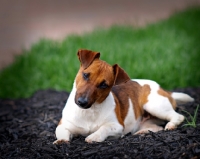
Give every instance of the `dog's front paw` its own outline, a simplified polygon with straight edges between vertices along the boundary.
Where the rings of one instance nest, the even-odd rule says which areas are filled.
[[[101,142],[105,140],[106,139],[102,138],[102,136],[98,134],[97,134],[94,133],[90,135],[84,140],[89,143],[96,142]]]
[[[53,143],[53,144],[58,145],[64,143],[69,143],[69,141],[64,139],[57,139],[59,140],[55,140]]]

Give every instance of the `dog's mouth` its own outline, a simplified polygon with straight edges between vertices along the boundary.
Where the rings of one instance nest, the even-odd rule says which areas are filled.
[[[80,108],[84,109],[88,109],[92,106],[90,105],[83,106],[78,104],[77,104]]]

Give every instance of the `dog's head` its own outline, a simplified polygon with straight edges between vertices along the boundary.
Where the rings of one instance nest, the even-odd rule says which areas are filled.
[[[78,74],[77,73],[75,84],[76,84],[76,88],[75,103],[80,107],[84,109],[87,109],[91,107],[95,102],[98,103],[102,103],[108,95],[113,85],[119,85],[119,84],[127,81],[130,80],[129,76],[125,73],[123,69],[121,68],[116,64],[112,66],[105,62],[99,59],[100,58],[100,54],[99,52],[95,52],[88,50],[79,50],[77,54],[81,64]]]

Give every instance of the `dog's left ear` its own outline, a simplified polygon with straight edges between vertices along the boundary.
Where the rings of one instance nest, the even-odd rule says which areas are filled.
[[[115,77],[115,81],[114,85],[118,85],[122,83],[124,83],[130,80],[130,78],[126,72],[120,67],[118,66],[120,65],[115,64],[114,66],[113,64],[113,69]]]
[[[90,66],[90,65],[97,57],[99,60],[100,54],[99,52],[95,52],[90,50],[79,50],[77,54],[80,62],[81,62],[81,66],[85,69]]]

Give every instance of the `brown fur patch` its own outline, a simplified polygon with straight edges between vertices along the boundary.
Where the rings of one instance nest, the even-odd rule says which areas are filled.
[[[171,92],[164,91],[161,87],[158,91],[158,94],[163,95],[161,96],[167,97],[172,105],[173,109],[177,108],[176,107],[176,102],[171,96]]]
[[[136,111],[135,116],[138,117],[144,114],[143,105],[148,102],[148,97],[151,91],[150,86],[147,84],[143,85],[145,86],[140,86],[140,89],[138,90],[139,98],[138,96],[140,109]]]
[[[116,115],[118,120],[120,124],[124,127],[124,123],[125,117],[127,114],[129,105],[127,104],[129,103],[123,103],[123,105],[121,105],[120,101],[118,99],[115,95],[116,94],[112,94],[114,95],[116,105],[115,110]]]
[[[126,116],[128,112],[129,106],[129,99],[131,99],[132,104],[133,102],[133,107],[136,119],[141,116],[142,116],[144,112],[143,110],[143,106],[148,100],[147,101],[148,96],[150,93],[150,89],[149,85],[140,86],[137,82],[132,81],[128,81],[128,82],[113,87],[112,90],[113,94],[115,98],[116,106],[115,110],[118,120],[120,123],[120,124],[124,125],[124,121]]]
[[[139,101],[140,99],[140,105],[142,106],[146,103],[148,102],[148,95],[149,95],[151,90],[149,85],[147,84],[145,84],[145,85],[141,87],[140,92],[140,96]]]

